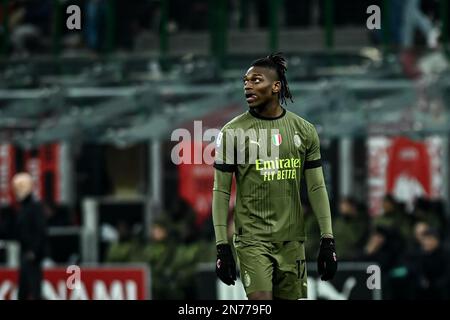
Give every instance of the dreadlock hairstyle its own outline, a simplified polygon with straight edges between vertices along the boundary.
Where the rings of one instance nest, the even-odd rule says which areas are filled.
[[[287,104],[287,99],[290,99],[291,102],[293,102],[292,93],[291,95],[286,77],[287,63],[285,59],[282,55],[282,53],[276,53],[257,60],[252,63],[252,66],[259,67],[263,67],[271,69],[276,71],[278,78],[281,83],[281,89],[279,94],[279,98],[282,104]]]

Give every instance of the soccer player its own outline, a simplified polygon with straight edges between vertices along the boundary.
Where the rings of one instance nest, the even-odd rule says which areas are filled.
[[[227,238],[227,218],[233,173],[236,179],[237,195],[234,217],[235,231],[233,241],[240,269],[241,279],[248,298],[252,300],[287,299],[293,300],[307,297],[307,290],[304,219],[300,198],[300,180],[305,177],[310,202],[319,224],[321,236],[318,258],[318,270],[322,280],[329,280],[333,278],[337,269],[337,263],[331,223],[330,207],[322,170],[319,139],[315,128],[312,124],[281,106],[292,99],[286,78],[286,61],[279,53],[255,61],[244,75],[243,80],[245,95],[249,110],[232,120],[223,127],[216,140],[215,176],[213,191],[213,219],[217,251],[216,274],[226,285],[234,285],[236,278],[236,266],[231,247]]]

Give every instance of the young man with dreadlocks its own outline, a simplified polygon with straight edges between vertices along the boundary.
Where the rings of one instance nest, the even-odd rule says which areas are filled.
[[[244,75],[243,80],[245,95],[249,110],[226,124],[218,136],[216,142],[215,176],[213,192],[213,219],[217,249],[216,274],[226,285],[234,285],[236,278],[236,266],[231,247],[227,238],[227,219],[233,173],[236,179],[237,195],[234,217],[235,231],[233,240],[239,264],[242,282],[249,299],[298,299],[307,297],[306,262],[304,244],[306,239],[303,213],[300,200],[300,180],[305,178],[310,202],[319,224],[321,233],[321,241],[317,260],[319,273],[323,281],[332,279],[337,269],[337,263],[331,223],[330,208],[322,171],[319,139],[315,126],[280,105],[292,99],[286,78],[286,61],[279,53],[255,61]]]

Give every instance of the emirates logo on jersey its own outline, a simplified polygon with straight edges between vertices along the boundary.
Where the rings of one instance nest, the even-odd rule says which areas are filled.
[[[280,146],[282,142],[282,138],[281,134],[276,134],[272,135],[272,143],[276,146]]]

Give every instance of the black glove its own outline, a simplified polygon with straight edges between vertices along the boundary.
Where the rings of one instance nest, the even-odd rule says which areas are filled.
[[[317,261],[318,265],[318,272],[320,276],[321,274],[321,279],[325,281],[333,279],[334,276],[337,270],[337,260],[335,248],[335,244],[334,239],[330,238],[322,238],[320,244],[320,248]]]
[[[234,285],[236,278],[236,266],[232,252],[229,244],[221,244],[217,246],[216,274],[221,281],[228,285]]]

